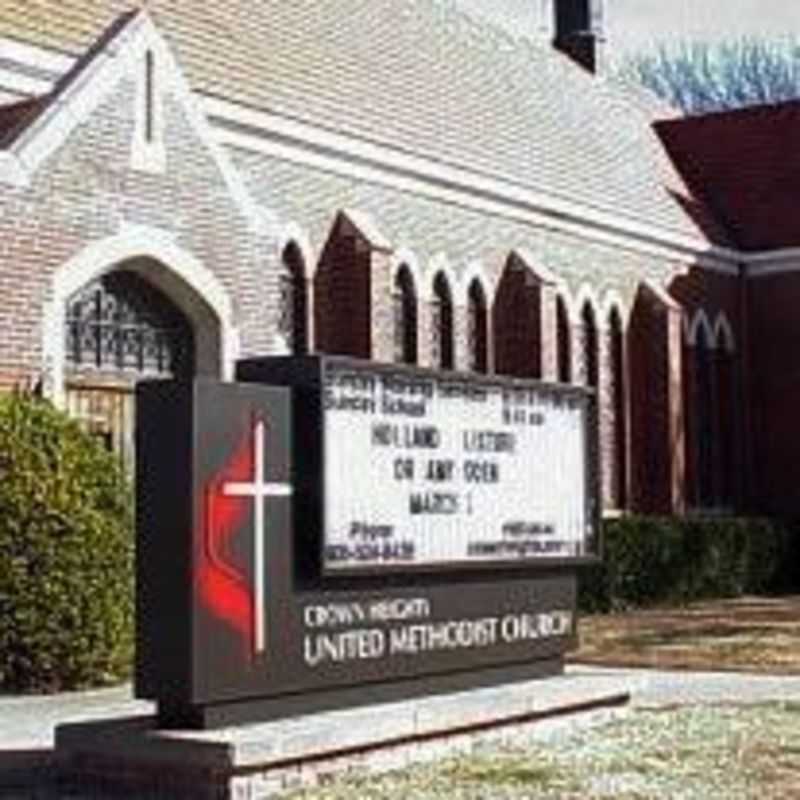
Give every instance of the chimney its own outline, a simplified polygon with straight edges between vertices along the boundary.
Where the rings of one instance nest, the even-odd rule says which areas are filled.
[[[567,55],[578,64],[593,74],[597,72],[601,62],[601,53],[604,40],[604,0],[553,0],[554,10],[555,34],[553,43],[556,49]]]

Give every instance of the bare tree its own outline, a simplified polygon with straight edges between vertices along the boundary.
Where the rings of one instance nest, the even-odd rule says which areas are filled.
[[[717,43],[699,42],[684,42],[677,45],[659,44],[654,51],[631,56],[620,67],[621,77],[635,80],[675,107],[690,115],[738,108],[749,105],[777,102],[800,98],[800,40],[788,38],[775,41],[745,38]]]

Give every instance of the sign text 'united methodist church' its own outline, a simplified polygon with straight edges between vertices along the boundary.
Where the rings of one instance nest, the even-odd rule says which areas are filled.
[[[576,566],[590,560],[596,544],[597,474],[590,466],[596,427],[589,392],[510,379],[450,375],[336,357],[262,358],[239,363],[237,383],[152,381],[137,386],[137,617],[136,696],[156,700],[162,726],[210,727],[560,673],[575,628]]]

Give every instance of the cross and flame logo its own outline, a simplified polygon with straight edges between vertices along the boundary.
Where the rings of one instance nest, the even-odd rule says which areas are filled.
[[[265,502],[268,497],[287,497],[293,492],[289,483],[269,483],[266,479],[266,444],[268,427],[264,418],[256,416],[241,437],[231,457],[205,486],[203,539],[198,571],[198,581],[201,599],[208,610],[237,633],[249,657],[260,655],[266,650],[265,587],[265,543],[266,539]],[[232,562],[230,550],[248,512],[248,503],[253,503],[252,584]]]

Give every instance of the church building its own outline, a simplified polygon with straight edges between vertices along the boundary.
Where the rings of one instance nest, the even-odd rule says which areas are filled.
[[[598,0],[544,2],[541,26],[516,36],[462,11],[457,0],[273,0],[217,2],[152,0],[140,9],[123,0],[9,0],[0,10],[0,389],[34,389],[64,408],[129,463],[133,437],[133,387],[140,378],[203,375],[231,378],[238,358],[275,354],[319,352],[442,369],[533,378],[590,386],[598,394],[603,512],[796,513],[800,502],[791,477],[800,443],[800,371],[792,368],[792,343],[800,334],[793,293],[800,297],[800,232],[793,215],[800,151],[790,132],[800,130],[800,103],[687,119],[602,74],[603,8]]]

